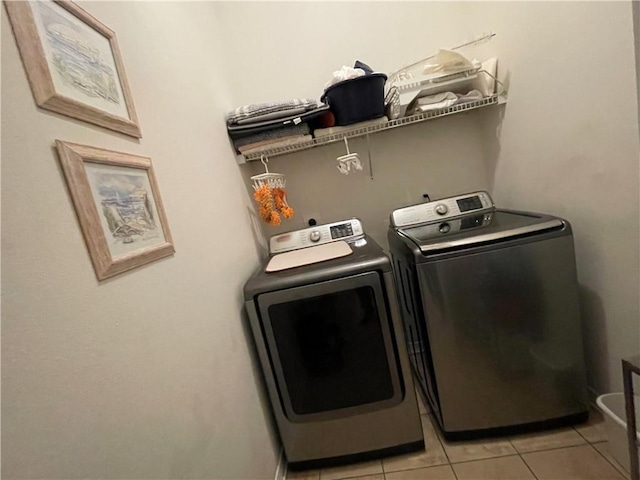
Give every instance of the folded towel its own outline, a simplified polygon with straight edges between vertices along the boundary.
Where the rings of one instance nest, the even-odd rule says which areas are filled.
[[[466,95],[457,94],[450,92],[444,92],[437,94],[418,98],[413,105],[408,108],[409,115],[442,109],[451,106],[474,101],[481,100],[484,96],[477,90],[470,90]]]
[[[311,135],[299,135],[290,138],[284,139],[279,139],[269,144],[251,148],[241,147],[241,152],[243,155],[247,155],[271,149],[301,144],[314,141]]]
[[[313,133],[315,138],[319,138],[339,133],[383,123],[387,123],[388,118],[384,116],[379,118],[356,123],[345,126],[337,126],[326,128],[315,129]]]
[[[236,123],[238,125],[249,125],[257,123],[262,122],[279,119],[289,116],[302,114],[307,111],[307,107],[299,107],[281,111],[277,111],[263,114],[259,114],[254,116],[239,119]]]
[[[457,104],[465,103],[473,101],[481,100],[484,98],[482,93],[480,91],[476,90],[472,90],[465,95],[458,95],[458,99],[456,103]]]
[[[295,139],[299,139],[303,135],[290,135],[290,136],[278,138],[279,139],[272,139],[255,142],[236,147],[240,153],[244,153],[248,151],[255,150],[258,148],[262,149],[266,149],[271,148],[272,145],[277,144],[279,145]]]
[[[458,98],[456,94],[451,92],[443,92],[437,94],[421,97],[415,101],[415,105],[408,108],[408,113],[413,114],[420,113],[428,111],[442,109],[453,105],[457,102]]]
[[[302,124],[276,128],[257,133],[250,134],[240,137],[234,138],[233,143],[236,148],[258,142],[277,139],[285,137],[289,137],[295,135],[302,135],[310,133],[310,129],[307,123],[300,123]]]
[[[265,103],[257,104],[252,104],[239,107],[227,114],[227,124],[235,124],[239,120],[254,117],[256,117],[275,112],[285,112],[303,107],[308,111],[317,107],[317,102],[313,99],[295,99],[286,101]]]

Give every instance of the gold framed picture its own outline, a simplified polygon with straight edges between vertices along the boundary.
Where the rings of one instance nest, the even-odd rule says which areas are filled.
[[[127,80],[115,33],[87,12],[71,1],[40,0],[36,1],[5,1],[6,8],[36,104],[42,108],[94,124],[138,138],[141,134],[131,94]]]
[[[102,280],[173,254],[175,250],[150,158],[56,140],[56,146],[69,190],[97,278]]]

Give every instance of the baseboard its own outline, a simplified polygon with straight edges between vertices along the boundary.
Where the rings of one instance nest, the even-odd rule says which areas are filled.
[[[596,410],[600,410],[598,406],[597,405],[596,400],[597,398],[600,394],[590,387],[587,387],[588,396],[588,400],[591,406],[595,408]]]
[[[274,480],[286,480],[287,472],[287,461],[283,449],[281,449],[279,459],[278,465],[276,471]]]

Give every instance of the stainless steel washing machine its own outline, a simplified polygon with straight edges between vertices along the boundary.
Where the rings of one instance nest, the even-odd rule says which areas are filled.
[[[588,409],[572,228],[566,220],[543,214],[497,209],[487,192],[477,192],[398,209],[392,213],[388,236],[411,361],[422,392],[432,409],[446,438],[455,439],[516,432],[586,420]]]
[[[270,241],[271,256],[245,284],[244,295],[246,308],[276,421],[290,468],[309,468],[422,449],[424,445],[420,419],[401,320],[396,298],[390,261],[379,245],[365,235],[360,220],[353,219],[274,236]]]

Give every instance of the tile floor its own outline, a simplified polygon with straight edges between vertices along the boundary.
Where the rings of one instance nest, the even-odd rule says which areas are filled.
[[[504,438],[465,442],[448,442],[442,438],[435,424],[436,421],[422,403],[418,394],[424,436],[427,447],[426,451],[338,467],[287,473],[287,480],[518,480],[624,480],[630,477],[612,457],[606,435],[602,414],[596,410],[592,411],[588,422],[574,427]]]

